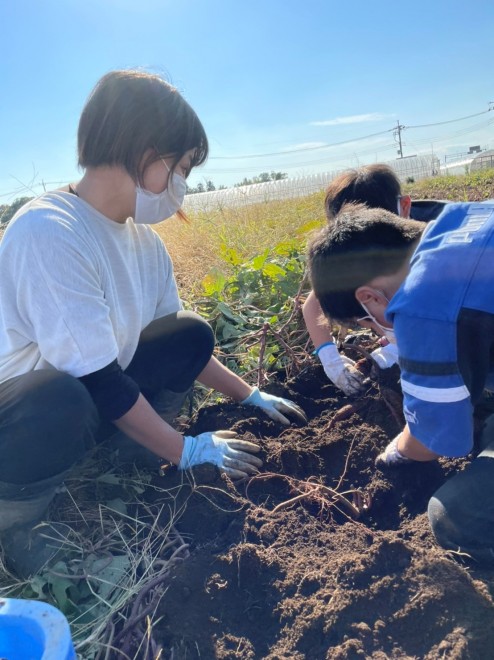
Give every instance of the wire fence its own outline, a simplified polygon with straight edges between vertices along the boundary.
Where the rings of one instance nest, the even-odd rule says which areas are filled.
[[[210,212],[221,208],[236,207],[273,201],[301,197],[326,189],[330,181],[344,170],[336,170],[307,176],[235,187],[221,190],[190,194],[186,196],[184,203],[184,212]],[[415,181],[437,175],[441,173],[440,160],[432,154],[424,156],[413,156],[385,163],[391,167],[402,182],[412,179]]]
[[[189,194],[185,198],[183,207],[186,212],[214,212],[222,208],[232,208],[292,198],[300,198],[326,189],[330,181],[344,170],[340,169],[311,175],[279,180],[200,193]],[[414,156],[397,159],[386,163],[393,169],[401,182],[417,181],[424,178],[450,174],[463,174],[468,167],[472,170],[494,166],[494,151],[489,151],[482,154],[473,154],[456,162],[447,162],[441,163],[439,158],[432,154],[421,156]],[[19,205],[14,202],[14,205],[0,204],[0,233]],[[29,198],[20,198],[16,201],[22,202]]]
[[[472,162],[470,167],[471,171],[476,171],[490,168],[494,168],[494,150],[488,150],[490,151],[483,153],[485,154],[476,155]]]

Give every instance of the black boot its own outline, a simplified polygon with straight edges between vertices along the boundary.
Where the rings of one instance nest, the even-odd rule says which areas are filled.
[[[161,390],[153,399],[152,406],[164,421],[171,425],[173,425],[183,406],[185,401],[192,390],[191,388],[183,392],[176,392],[166,389]]]
[[[126,468],[128,466],[134,465],[145,468],[156,469],[166,461],[130,438],[121,432],[116,432],[107,442],[107,446],[116,454],[116,461],[120,467]],[[191,390],[177,393],[170,390],[163,389],[159,393],[151,402],[152,406],[164,421],[173,426],[174,422]]]
[[[6,567],[21,579],[25,579],[38,572],[61,550],[64,544],[63,536],[50,524],[41,522],[44,515],[59,486],[62,482],[67,472],[37,483],[24,485],[0,483],[0,543]]]

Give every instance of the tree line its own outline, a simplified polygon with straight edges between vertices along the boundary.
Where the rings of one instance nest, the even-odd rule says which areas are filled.
[[[276,181],[285,179],[288,177],[287,173],[271,171],[272,172],[263,172],[252,178],[244,178],[241,182],[235,183],[233,187],[237,187],[272,181]],[[206,192],[226,189],[226,186],[222,185],[216,187],[212,180],[206,180],[205,183],[200,182],[194,187],[187,186],[187,194],[201,193]]]
[[[245,177],[241,182],[235,183],[233,187],[237,187],[286,179],[288,175],[284,172],[278,172],[272,171],[270,172],[263,172],[256,176],[250,179]],[[21,206],[22,206],[34,197],[22,197],[17,199],[11,204],[0,204],[0,224],[3,225],[7,224]],[[222,185],[216,187],[212,180],[206,180],[204,184],[200,182],[194,187],[187,186],[187,194],[200,193],[211,191],[226,189],[226,186]]]
[[[7,224],[17,211],[20,208],[34,197],[22,197],[17,199],[10,205],[6,204],[0,204],[0,224]]]

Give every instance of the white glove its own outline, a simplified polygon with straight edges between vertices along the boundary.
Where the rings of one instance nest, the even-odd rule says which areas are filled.
[[[259,407],[264,410],[269,417],[274,420],[287,425],[291,424],[289,420],[283,413],[290,415],[305,423],[307,422],[307,418],[303,410],[296,404],[289,400],[266,393],[262,392],[256,387],[248,397],[241,402],[242,405],[251,405]]]
[[[262,461],[252,454],[260,451],[260,447],[253,443],[238,439],[235,432],[229,431],[205,432],[197,436],[184,436],[184,447],[178,469],[185,470],[197,465],[205,463],[210,463],[217,466],[232,479],[243,479],[253,474],[257,474],[262,466]]]
[[[383,452],[378,455],[375,462],[376,466],[394,466],[406,464],[412,462],[412,460],[404,456],[398,449],[398,441],[401,436],[401,432],[388,444]]]
[[[365,376],[358,371],[355,367],[355,363],[350,359],[339,353],[335,344],[331,343],[323,346],[316,352],[322,364],[326,375],[331,381],[335,385],[347,395],[357,395],[362,389]]]
[[[389,368],[398,362],[398,349],[397,345],[393,343],[390,343],[385,346],[379,348],[375,350],[371,353],[371,356],[380,368],[383,369]]]

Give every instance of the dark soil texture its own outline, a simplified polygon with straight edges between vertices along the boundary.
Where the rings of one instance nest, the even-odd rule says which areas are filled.
[[[260,443],[265,470],[250,482],[234,485],[208,465],[196,470],[179,490],[178,500],[186,505],[176,525],[190,544],[190,557],[174,567],[159,607],[160,619],[153,632],[168,659],[284,659],[419,658],[494,659],[494,573],[438,549],[430,532],[426,512],[428,499],[445,480],[468,463],[469,459],[445,460],[428,464],[414,464],[380,470],[373,465],[377,455],[403,425],[398,367],[372,374],[365,395],[352,400],[340,394],[326,378],[321,368],[313,365],[288,382],[271,382],[265,390],[292,399],[307,412],[308,425],[285,428],[257,412],[234,404],[205,407],[189,430],[193,434],[209,430],[233,429],[243,438]],[[172,469],[162,478],[175,487],[184,476]],[[489,411],[488,403],[478,412],[479,424]]]

